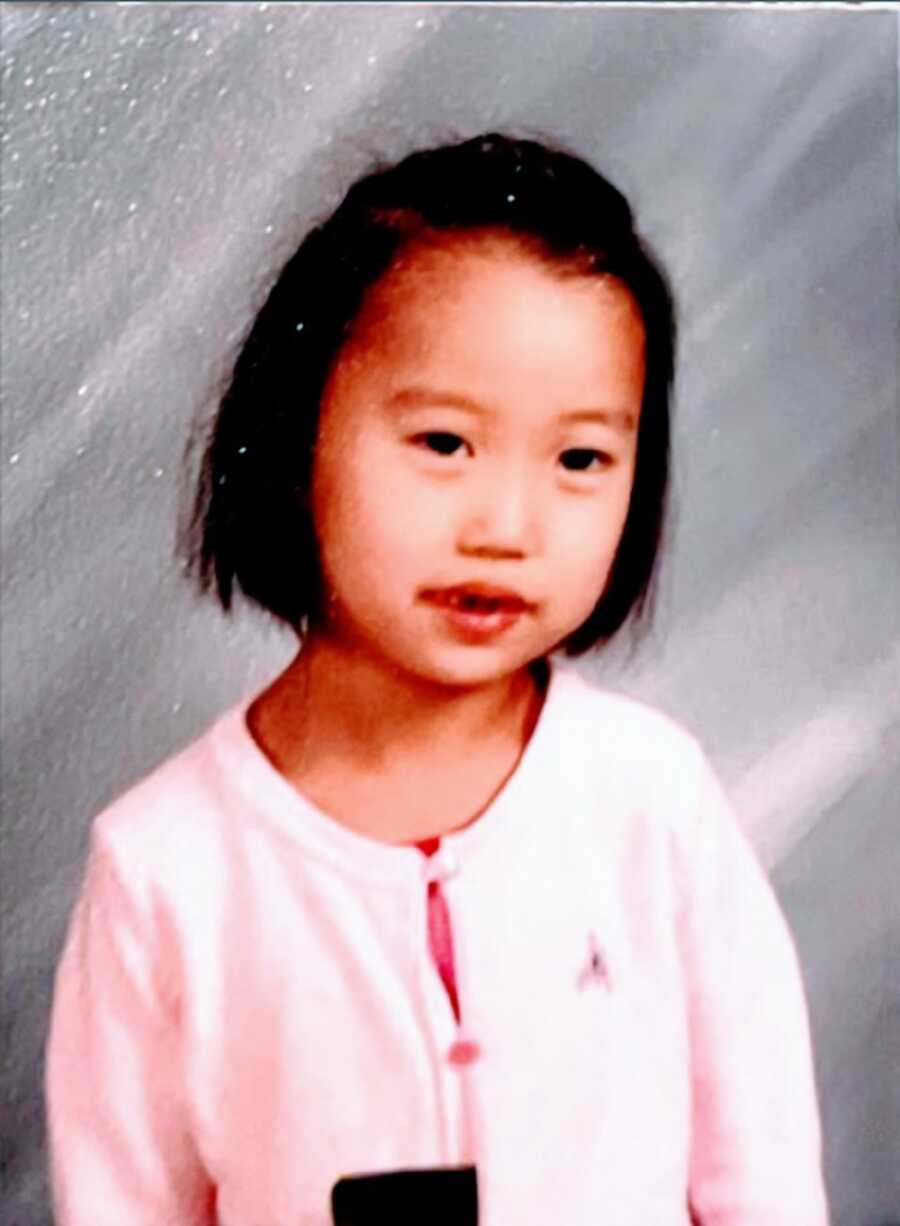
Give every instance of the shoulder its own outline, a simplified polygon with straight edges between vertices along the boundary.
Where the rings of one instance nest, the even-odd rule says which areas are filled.
[[[228,790],[218,745],[223,727],[235,717],[230,711],[184,748],[170,757],[114,800],[93,819],[90,838],[92,858],[101,858],[122,880],[126,880],[136,889],[153,889],[159,883],[172,882],[217,858],[227,838],[228,807],[224,800]]]
[[[567,736],[583,749],[596,753],[603,748],[625,761],[653,762],[658,768],[667,767],[697,769],[703,751],[694,733],[661,709],[618,691],[603,687],[568,664],[557,669],[560,714],[567,724]]]
[[[581,771],[590,787],[607,795],[615,792],[625,807],[687,818],[695,810],[711,771],[703,749],[694,733],[664,711],[629,695],[601,686],[569,665],[562,665],[556,674],[559,749],[573,771]]]

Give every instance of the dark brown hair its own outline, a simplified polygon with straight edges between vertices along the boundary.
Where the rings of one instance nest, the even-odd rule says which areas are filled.
[[[673,301],[664,272],[634,227],[630,206],[622,194],[584,160],[545,143],[492,134],[416,152],[394,165],[377,168],[354,184],[330,218],[311,230],[279,274],[242,347],[207,441],[190,524],[183,546],[203,592],[214,588],[224,609],[230,609],[235,588],[299,633],[319,611],[323,587],[308,494],[320,401],[328,375],[368,292],[412,242],[487,230],[523,243],[548,264],[585,275],[614,275],[627,286],[641,310],[646,336],[646,378],[638,436],[635,475],[626,522],[607,583],[591,615],[562,645],[573,656],[611,637],[631,615],[645,615],[662,535],[669,471],[669,404],[674,370],[675,328]]]

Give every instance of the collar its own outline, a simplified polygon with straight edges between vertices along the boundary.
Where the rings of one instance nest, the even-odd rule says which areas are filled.
[[[439,854],[424,860],[418,846],[386,843],[348,828],[313,804],[276,769],[250,734],[245,717],[250,706],[262,689],[255,690],[222,716],[210,731],[210,746],[230,799],[235,799],[244,813],[250,812],[304,852],[344,874],[391,886],[410,881],[421,882],[423,874],[449,876],[463,868],[468,858],[481,855],[517,817],[520,821],[519,835],[526,833],[521,824],[524,814],[534,809],[543,769],[541,764],[554,759],[553,744],[566,720],[559,718],[569,690],[581,682],[574,670],[551,660],[544,704],[515,770],[481,815],[465,827],[442,836]]]

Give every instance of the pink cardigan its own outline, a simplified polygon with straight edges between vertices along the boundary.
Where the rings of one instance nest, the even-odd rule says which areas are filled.
[[[771,890],[695,740],[657,711],[587,684],[574,670],[556,664],[541,718],[515,774],[485,814],[426,858],[417,848],[385,845],[345,829],[305,801],[273,768],[246,731],[245,702],[96,818],[86,876],[57,975],[45,1080],[57,1226],[330,1226],[330,1188],[344,1174],[472,1163],[477,1166],[481,1226],[687,1226],[692,1217],[705,1226],[826,1226],[819,1128],[805,1004],[794,948]],[[452,922],[459,1021],[429,951],[427,881],[439,880]]]

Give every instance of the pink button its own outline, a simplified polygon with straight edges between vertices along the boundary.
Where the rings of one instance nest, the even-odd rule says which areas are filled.
[[[453,1043],[448,1053],[448,1062],[457,1066],[470,1065],[480,1058],[482,1053],[479,1044],[473,1040],[463,1039]]]

